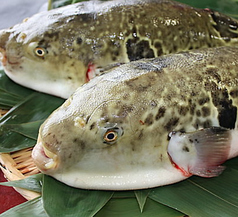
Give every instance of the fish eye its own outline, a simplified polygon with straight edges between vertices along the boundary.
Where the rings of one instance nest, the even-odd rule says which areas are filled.
[[[35,54],[39,57],[44,57],[46,55],[47,51],[45,48],[40,47],[36,47],[35,50]]]
[[[104,127],[103,130],[103,135],[102,133],[103,138],[103,142],[108,144],[112,144],[116,142],[119,137],[123,135],[123,129],[121,127],[117,127],[113,126],[114,127]]]
[[[110,130],[108,131],[104,134],[104,142],[109,143],[115,142],[116,141],[118,137],[118,133],[116,131]]]

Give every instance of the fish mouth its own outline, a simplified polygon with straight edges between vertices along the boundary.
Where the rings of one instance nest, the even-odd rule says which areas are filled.
[[[34,148],[33,147],[32,156],[33,160],[38,168],[43,172],[49,171],[51,170],[55,170],[58,166],[58,156],[54,153],[47,149],[41,139],[38,139],[38,141]]]
[[[6,66],[7,64],[7,58],[5,49],[4,49],[0,47],[0,61],[1,61],[3,66]]]

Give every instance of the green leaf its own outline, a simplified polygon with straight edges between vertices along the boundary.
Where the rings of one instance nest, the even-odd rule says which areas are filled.
[[[165,206],[152,200],[148,198],[146,204],[144,208],[144,212],[142,214],[138,208],[138,204],[135,197],[134,198],[130,198],[118,199],[113,198],[106,204],[104,208],[99,211],[95,216],[96,217],[148,217],[182,217],[184,214]]]
[[[139,205],[141,213],[142,213],[146,202],[148,196],[151,190],[152,189],[146,189],[142,190],[134,191],[135,195]]]
[[[189,179],[179,183],[175,184],[154,189],[150,194],[149,198],[185,213],[190,216],[195,217],[199,217],[203,216],[210,217],[219,217],[230,216],[228,217],[236,216],[238,212],[238,194],[237,196],[238,188],[238,171],[230,169],[224,172],[223,174],[218,177],[209,179],[197,177],[193,177]]]
[[[16,187],[25,189],[41,193],[42,187],[42,182],[43,174],[35,174],[37,175],[33,175],[24,179],[19,180],[15,181],[5,182],[1,182],[0,185]]]
[[[199,0],[201,1],[193,0],[180,0],[178,1],[194,7],[201,8],[209,8],[223,13],[228,15],[235,16],[233,17],[237,16],[238,6],[238,1],[236,0],[222,0],[218,1],[214,0]]]
[[[15,106],[16,104],[21,102],[26,97],[32,93],[34,92],[34,91],[19,85],[10,80],[6,75],[3,70],[1,66],[0,69],[0,108],[9,108]]]
[[[113,191],[98,191],[77,189],[66,185],[56,180],[51,177],[44,175],[43,182],[43,192],[42,190],[44,208],[50,217],[66,217],[64,216],[71,217],[89,217],[93,216],[109,201],[113,194]]]
[[[20,97],[13,94],[12,94],[0,89],[0,105],[2,109],[9,109],[14,106],[18,103],[20,103],[23,99]]]
[[[20,124],[6,124],[1,126],[3,131],[5,132],[10,131],[15,132],[24,136],[30,138],[34,140],[36,140],[38,134],[38,130],[40,126],[43,122],[43,120],[38,120],[40,121],[31,122]]]
[[[0,213],[0,217],[48,217],[48,216],[45,211],[42,204],[42,200],[41,197],[39,197],[32,200],[26,202],[17,206],[16,206],[1,214]]]
[[[48,5],[48,9],[52,9],[64,6],[78,2],[82,1],[86,1],[84,0],[77,0],[79,1],[75,0],[49,0],[48,3],[49,7]]]
[[[89,191],[71,188],[51,178],[44,183],[43,189],[45,206],[53,216],[64,216],[65,212],[71,212],[69,207],[72,206],[73,210],[71,216],[81,215],[90,216],[100,210],[96,215],[97,217],[142,216],[159,217],[170,216],[168,217],[181,216],[185,213],[193,217],[200,216],[237,216],[237,178],[238,158],[226,163],[227,169],[222,175],[216,178],[209,179],[194,177],[183,182],[168,186],[153,188],[143,207],[143,193],[136,192],[137,198],[135,198],[133,191],[123,192],[115,192],[111,200],[107,203],[113,192],[99,191]],[[34,145],[39,125],[51,112],[63,102],[63,100],[38,93],[18,85],[13,82],[0,70],[0,104],[1,108],[7,108],[14,107],[11,111],[0,120],[0,151],[5,152],[15,151]],[[182,0],[180,1],[197,7],[204,8],[208,7],[237,17],[238,5],[238,1],[232,0],[217,1],[213,0]],[[1,215],[0,216],[7,216],[19,217],[17,216],[43,217],[47,216],[43,208],[41,199],[37,199],[14,208]],[[75,3],[75,0],[51,0],[55,7]],[[96,202],[98,202],[102,194],[103,201],[100,201],[98,209],[93,211]],[[137,200],[143,209],[143,214],[139,211]],[[97,200],[93,204],[94,197]],[[77,201],[81,198],[84,200]],[[68,198],[69,194],[72,197]],[[182,213],[175,210],[180,210]]]
[[[12,108],[9,112],[0,119],[0,152],[10,152],[20,150],[25,148],[34,146],[36,142],[37,137],[40,124],[51,114],[53,110],[54,110],[64,102],[63,99],[52,96],[45,94],[34,92],[25,99],[20,103]]]

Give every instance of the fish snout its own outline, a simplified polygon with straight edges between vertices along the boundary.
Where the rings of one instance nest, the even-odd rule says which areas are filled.
[[[32,154],[32,156],[33,160],[38,168],[45,173],[49,172],[57,168],[58,164],[58,156],[54,153],[46,148],[46,144],[45,146],[44,143],[39,137],[37,143],[33,149]]]

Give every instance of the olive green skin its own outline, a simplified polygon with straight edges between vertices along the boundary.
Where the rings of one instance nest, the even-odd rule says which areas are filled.
[[[220,127],[237,130],[238,84],[238,47],[221,47],[219,48],[209,48],[193,51],[167,55],[157,58],[134,61],[123,65],[111,70],[106,74],[97,77],[81,87],[60,107],[44,122],[40,129],[38,141],[33,152],[33,158],[36,164],[43,172],[52,176],[67,184],[81,188],[104,189],[122,190],[153,187],[173,183],[188,178],[173,166],[167,153],[168,136],[171,131],[191,132],[210,127]],[[117,131],[118,135],[112,143],[107,141],[105,129]],[[55,168],[46,168],[45,163],[49,161],[50,156],[54,156]],[[48,149],[48,153],[52,153],[48,158],[43,155],[42,148]]]
[[[19,84],[44,92],[66,98],[79,86],[86,82],[88,77],[93,77],[116,65],[143,58],[151,58],[166,54],[198,48],[238,44],[237,21],[225,15],[206,9],[196,9],[180,3],[168,0],[118,0],[106,2],[87,2],[79,3],[37,14],[24,22],[9,29],[3,30],[0,34],[0,49],[3,54],[3,63],[5,70],[9,77]],[[90,65],[95,65],[98,70],[90,76],[86,73]],[[42,49],[43,53],[37,55],[37,49]]]

